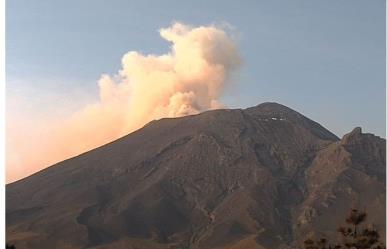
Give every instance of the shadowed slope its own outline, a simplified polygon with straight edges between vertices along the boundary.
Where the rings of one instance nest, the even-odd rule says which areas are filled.
[[[55,165],[15,183],[7,185],[7,240],[23,248],[131,248],[240,248],[244,245],[253,248],[275,248],[302,239],[306,232],[335,232],[334,219],[349,206],[356,203],[370,208],[384,216],[384,181],[385,141],[372,135],[364,134],[349,135],[341,141],[333,134],[315,122],[284,106],[274,103],[265,103],[245,110],[215,110],[192,116],[154,121],[137,131],[106,145]],[[337,195],[341,191],[349,191],[347,186],[351,187],[351,194]]]

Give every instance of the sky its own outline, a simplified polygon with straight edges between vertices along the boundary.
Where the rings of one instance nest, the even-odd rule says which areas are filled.
[[[181,31],[174,30],[173,23],[181,23],[188,40],[194,37],[202,37],[196,27],[208,27],[204,32],[209,32],[220,45],[229,48],[229,39],[235,46],[235,53],[227,58],[214,57],[223,65],[229,65],[224,59],[233,60],[232,66],[220,74],[226,78],[219,81],[221,86],[210,99],[218,101],[220,107],[235,108],[244,108],[268,101],[278,102],[296,110],[326,127],[340,137],[360,125],[364,131],[385,137],[386,106],[385,101],[385,37],[385,0],[305,0],[203,1],[178,1],[114,0],[110,1],[94,0],[69,1],[45,0],[8,0],[6,4],[6,48],[7,140],[12,140],[12,146],[7,146],[7,157],[16,158],[14,148],[23,147],[32,155],[34,148],[53,145],[43,142],[47,126],[67,119],[75,113],[84,112],[85,107],[96,102],[101,110],[101,85],[112,86],[107,90],[115,92],[127,83],[114,77],[122,70],[126,76],[134,72],[134,67],[121,65],[126,59],[134,63],[145,60],[147,65],[152,64],[147,55],[171,55],[171,43],[179,47],[173,35],[179,36]],[[28,156],[7,164],[7,180],[12,181],[28,175],[41,168],[50,162],[40,162],[40,166],[28,168]],[[169,29],[165,38],[160,36],[160,28]],[[212,102],[205,108],[193,110],[197,112],[214,108]],[[138,58],[126,56],[129,51],[136,51]],[[220,27],[226,35],[210,29],[209,27]],[[108,75],[106,83],[101,83],[101,75]],[[159,118],[166,114],[159,113],[147,118]],[[28,141],[28,145],[20,145],[21,137]],[[35,157],[45,156],[43,151],[35,153]],[[77,132],[93,130],[89,127]],[[18,133],[19,139],[14,138],[14,133]],[[128,95],[118,95],[122,99]],[[217,75],[209,74],[212,79]],[[83,122],[81,117],[77,122]]]

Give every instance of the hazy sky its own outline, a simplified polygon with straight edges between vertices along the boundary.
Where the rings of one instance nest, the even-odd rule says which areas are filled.
[[[95,0],[69,0],[65,1],[51,0],[7,0],[6,7],[7,114],[22,117],[27,120],[34,120],[33,124],[39,128],[39,121],[68,115],[91,101],[98,99],[98,81],[102,73],[113,75],[121,68],[121,58],[127,52],[133,50],[146,54],[166,54],[170,48],[170,43],[160,38],[158,30],[169,26],[175,21],[195,26],[215,24],[225,27],[236,42],[243,63],[220,99],[227,107],[238,108],[253,106],[266,101],[279,102],[299,111],[340,136],[361,125],[364,131],[385,137],[385,0],[271,0],[237,1],[233,0],[205,1],[177,1],[113,0],[109,1]],[[19,119],[19,126],[25,122]]]
[[[167,51],[169,44],[160,38],[157,32],[159,28],[168,26],[174,20],[194,25],[226,22],[233,26],[243,61],[243,65],[235,82],[221,99],[230,107],[247,107],[266,101],[277,101],[294,108],[321,123],[340,136],[356,126],[361,126],[367,131],[385,137],[385,0],[339,0],[319,1],[315,0],[217,1],[152,1],[122,0],[104,1],[98,0],[54,1],[8,0],[6,4],[7,24],[6,36],[7,48],[7,87],[9,99],[16,95],[28,99],[31,108],[42,109],[52,108],[56,105],[70,105],[74,109],[85,98],[97,93],[96,82],[102,73],[115,73],[120,66],[120,59],[126,51],[133,50],[158,54]],[[57,95],[54,102],[51,95]]]

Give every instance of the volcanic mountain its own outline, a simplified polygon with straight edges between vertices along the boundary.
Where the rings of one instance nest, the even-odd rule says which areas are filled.
[[[151,122],[135,132],[96,149],[54,165],[26,178],[6,186],[6,226],[7,241],[19,248],[70,248],[189,249],[267,249],[290,248],[312,235],[335,238],[337,226],[341,224],[347,212],[354,206],[368,211],[367,221],[384,234],[385,228],[385,140],[371,134],[363,134],[359,127],[340,139],[322,126],[291,109],[277,103],[264,103],[255,107],[244,109],[210,111],[195,115],[178,118],[167,118]]]

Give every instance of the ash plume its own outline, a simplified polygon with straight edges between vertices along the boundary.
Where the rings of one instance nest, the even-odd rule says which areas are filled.
[[[224,29],[214,25],[194,27],[177,22],[170,26],[159,30],[160,36],[171,44],[170,50],[167,54],[155,55],[151,54],[145,55],[135,51],[128,52],[122,58],[122,67],[116,75],[102,75],[98,83],[99,89],[99,100],[94,103],[90,103],[69,117],[51,122],[43,127],[33,127],[25,134],[9,129],[7,143],[7,181],[13,181],[57,162],[81,153],[104,144],[140,128],[149,121],[166,117],[176,117],[199,113],[207,110],[219,108],[223,106],[219,99],[230,76],[240,65],[240,59],[236,45]]]

